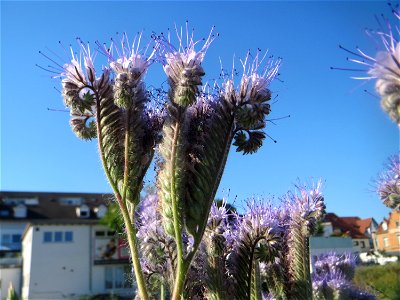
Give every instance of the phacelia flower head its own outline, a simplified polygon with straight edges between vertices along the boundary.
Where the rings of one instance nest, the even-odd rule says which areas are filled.
[[[128,108],[135,104],[145,101],[145,86],[143,80],[149,66],[152,62],[157,48],[156,44],[149,55],[146,55],[147,51],[151,44],[149,42],[144,49],[140,48],[140,44],[142,35],[141,33],[136,36],[132,44],[130,44],[127,34],[123,33],[119,46],[112,38],[111,44],[108,48],[98,42],[99,50],[108,57],[110,66],[115,75],[114,82],[114,101],[116,105],[122,108]]]
[[[71,45],[69,50],[70,54],[69,62],[64,64],[59,63],[42,52],[39,52],[54,64],[54,66],[49,66],[50,70],[46,70],[55,74],[54,78],[61,78],[62,90],[62,94],[65,106],[70,109],[71,118],[70,125],[77,136],[83,139],[91,139],[96,137],[96,128],[93,119],[96,112],[96,108],[94,94],[95,89],[101,98],[105,97],[109,94],[110,90],[109,70],[105,69],[100,77],[96,77],[96,73],[94,65],[95,54],[93,54],[88,44],[84,44],[78,37],[77,39],[80,51],[79,54],[75,52]]]
[[[308,188],[304,185],[297,185],[296,187],[297,191],[288,193],[285,200],[287,204],[290,208],[290,217],[293,222],[297,224],[302,224],[302,230],[306,236],[310,235],[314,232],[316,228],[317,222],[321,220],[325,214],[325,208],[324,199],[320,190],[321,188],[321,184],[320,180],[317,184],[313,184],[312,188]]]
[[[243,72],[239,86],[235,87],[233,71],[231,76],[227,76],[222,69],[222,75],[226,78],[222,85],[221,96],[235,108],[235,122],[237,129],[234,138],[234,144],[237,148],[236,151],[245,154],[251,154],[256,152],[262,145],[266,135],[262,130],[266,125],[265,117],[269,114],[271,109],[269,101],[271,98],[271,92],[269,88],[270,83],[277,77],[281,59],[274,60],[272,57],[267,58],[267,52],[261,57],[259,51],[253,57],[249,51],[244,60],[241,61]]]
[[[341,272],[345,278],[345,279],[350,281],[353,279],[356,265],[356,256],[351,253],[338,254],[334,252],[328,252],[330,253],[321,254],[314,263],[315,271],[315,276],[324,276],[333,272]]]
[[[234,73],[224,81],[223,85],[225,97],[235,105],[263,103],[271,99],[271,93],[268,87],[278,74],[278,71],[281,64],[281,58],[275,59],[271,56],[267,58],[268,52],[261,56],[260,51],[253,57],[249,50],[244,60],[240,60],[243,70],[243,71],[239,87],[235,90],[234,77]]]
[[[161,59],[165,73],[168,77],[169,83],[171,87],[170,96],[171,101],[181,106],[185,107],[195,102],[196,96],[199,92],[198,88],[202,83],[202,78],[205,74],[205,73],[201,64],[208,49],[216,36],[213,34],[214,26],[211,30],[209,36],[205,39],[202,47],[198,51],[194,47],[201,41],[195,41],[193,30],[189,35],[188,24],[186,22],[186,36],[183,36],[183,32],[182,27],[179,33],[177,27],[175,27],[177,37],[180,45],[177,48],[172,45],[169,32],[167,38],[163,36],[155,38],[160,41],[162,46],[161,50]]]
[[[279,220],[276,213],[278,211],[273,207],[272,203],[262,203],[254,199],[250,199],[247,203],[247,209],[243,216],[238,219],[237,240],[237,244],[239,247],[243,244],[253,244],[254,246],[260,241],[269,247],[270,252],[276,254],[276,250],[278,250],[280,246],[280,238],[282,231]]]
[[[384,204],[388,207],[394,209],[400,206],[400,158],[399,154],[398,154],[391,157],[387,165],[387,168],[380,176],[377,189],[379,195]]]
[[[356,52],[341,48],[353,55],[356,58],[349,58],[348,60],[359,64],[367,68],[359,71],[364,71],[370,76],[364,77],[352,77],[356,79],[365,79],[369,80],[376,79],[375,89],[381,98],[381,105],[384,111],[388,114],[390,118],[400,126],[400,44],[399,37],[400,31],[398,25],[400,19],[399,8],[391,6],[394,17],[397,23],[392,24],[388,19],[383,17],[383,22],[387,27],[374,31],[368,31],[368,34],[376,38],[383,46],[383,50],[379,51],[375,57],[367,54],[358,48]]]

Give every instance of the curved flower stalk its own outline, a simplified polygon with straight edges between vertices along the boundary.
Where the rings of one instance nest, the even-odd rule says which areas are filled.
[[[378,183],[377,191],[383,203],[388,207],[392,209],[397,209],[400,205],[400,157],[398,153],[389,158],[389,160],[386,169],[380,176]]]
[[[71,48],[72,60],[64,65],[56,64],[61,69],[62,85],[62,93],[65,104],[70,110],[72,118],[70,123],[77,136],[86,140],[97,137],[101,160],[106,174],[114,193],[123,217],[129,243],[135,275],[139,290],[142,299],[148,299],[147,292],[139,259],[138,247],[136,237],[136,228],[134,220],[135,210],[138,204],[144,176],[153,158],[155,145],[159,139],[159,133],[162,122],[162,114],[158,113],[157,109],[151,107],[143,79],[155,50],[149,56],[145,56],[145,51],[139,50],[140,37],[131,45],[128,40],[127,35],[123,34],[120,47],[113,41],[109,49],[98,43],[99,50],[109,58],[109,66],[103,68],[101,74],[97,75],[94,65],[94,56],[90,50],[89,45],[85,45],[78,39],[80,46],[80,59],[76,56]]]
[[[400,47],[399,36],[400,32],[398,23],[400,19],[399,9],[398,5],[395,7],[391,6],[395,21],[392,25],[389,19],[383,18],[383,21],[386,27],[375,31],[366,32],[378,40],[383,47],[383,50],[378,52],[375,57],[367,54],[358,48],[356,52],[350,51],[341,47],[355,57],[348,60],[359,64],[367,68],[364,70],[358,70],[366,72],[369,76],[365,77],[352,77],[358,79],[376,80],[375,88],[381,99],[381,105],[383,110],[388,114],[390,118],[400,126]]]
[[[238,90],[234,96],[219,90],[210,93],[200,87],[204,73],[201,63],[208,48],[215,37],[212,30],[200,50],[196,51],[195,47],[198,43],[193,40],[193,34],[186,33],[186,47],[184,47],[182,34],[177,33],[179,42],[179,48],[173,47],[168,39],[162,36],[156,38],[162,46],[161,56],[170,86],[166,120],[163,127],[163,140],[160,146],[160,153],[163,160],[158,176],[158,184],[163,216],[163,224],[167,233],[175,238],[177,245],[177,260],[175,284],[173,299],[178,299],[182,293],[185,275],[200,244],[207,224],[208,215],[224,169],[229,150],[235,135],[244,130],[250,134],[249,139],[241,137],[240,144],[235,143],[239,151],[246,153],[253,153],[260,147],[265,136],[261,131],[265,116],[269,114],[269,109],[257,110],[257,116],[242,116],[241,110],[245,105],[256,106],[270,100],[269,83],[275,78],[279,63],[274,63],[272,68],[268,63],[264,72],[259,75],[258,71],[263,61],[257,55],[250,65],[248,54],[245,64],[243,62],[244,72],[243,78],[252,77],[248,80],[243,79],[242,89],[247,91],[245,96],[241,97]],[[182,234],[186,230],[194,239],[193,250],[184,254],[182,243]],[[244,125],[245,120],[256,119],[258,124]],[[230,86],[230,91],[235,90]],[[188,76],[193,80],[188,80]]]
[[[235,297],[231,287],[233,285],[232,278],[229,277],[226,268],[226,262],[230,247],[232,245],[233,239],[229,240],[229,236],[233,233],[230,232],[235,224],[235,219],[230,218],[231,216],[226,207],[226,201],[224,200],[219,208],[215,202],[212,204],[205,233],[204,234],[203,242],[205,246],[204,252],[207,259],[205,263],[206,267],[205,286],[205,290],[204,295],[206,299],[215,300],[229,299]]]
[[[273,262],[278,255],[281,248],[281,241],[282,229],[276,216],[276,212],[270,204],[257,203],[254,199],[247,203],[247,211],[238,221],[238,226],[236,240],[229,258],[230,272],[235,281],[235,292],[237,299],[250,299],[252,300],[261,299],[262,295],[261,283],[259,265],[259,261],[268,262]]]
[[[296,186],[297,191],[287,194],[285,201],[289,211],[289,218],[285,235],[285,264],[284,262],[285,271],[288,275],[288,286],[286,292],[287,297],[291,300],[295,294],[298,299],[312,299],[312,291],[310,271],[309,248],[309,238],[315,231],[318,221],[322,220],[325,213],[325,208],[324,199],[320,191],[321,183],[319,182],[310,189],[303,185]]]

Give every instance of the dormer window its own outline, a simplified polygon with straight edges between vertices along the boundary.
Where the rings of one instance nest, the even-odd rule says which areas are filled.
[[[94,210],[96,214],[97,218],[99,218],[99,219],[104,217],[107,212],[107,207],[104,205],[99,205],[99,206],[94,209]]]
[[[14,217],[17,218],[26,218],[27,216],[27,207],[21,203],[13,208],[14,212]]]
[[[85,204],[81,205],[82,206],[76,208],[76,212],[78,217],[83,218],[89,218],[90,216],[90,208],[86,205]]]
[[[385,222],[383,222],[382,225],[382,229],[385,231],[389,230],[388,229],[387,223]]]

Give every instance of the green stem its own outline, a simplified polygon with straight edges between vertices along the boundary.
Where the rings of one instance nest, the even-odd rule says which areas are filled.
[[[103,167],[105,171],[107,177],[113,190],[122,213],[125,225],[127,232],[127,236],[131,254],[134,271],[140,295],[142,300],[149,300],[148,295],[146,287],[143,273],[140,265],[138,247],[136,237],[136,229],[134,226],[128,212],[124,197],[122,198],[116,183],[112,177],[108,168],[107,163],[105,157],[103,143],[103,138],[101,130],[101,117],[100,110],[101,112],[100,100],[99,96],[96,92],[97,104],[97,113],[96,118],[98,141],[99,150]],[[124,172],[124,184],[126,181],[126,169]],[[124,194],[126,193],[126,189],[124,185]],[[125,155],[127,152],[125,150]],[[126,167],[126,161],[125,164]]]
[[[165,300],[165,285],[163,281],[161,282],[160,291],[160,300]]]
[[[141,300],[147,300],[149,299],[144,277],[140,263],[137,239],[136,237],[137,231],[134,225],[132,225],[128,210],[125,203],[123,201],[119,201],[120,206],[126,228],[128,240],[129,245],[132,259],[132,263],[134,268],[134,271],[139,292]]]
[[[129,181],[129,143],[130,139],[129,122],[130,114],[129,108],[126,112],[125,134],[124,149],[124,172],[123,193],[123,197],[120,205],[127,233],[134,270],[140,296],[142,300],[148,300],[148,295],[147,290],[140,262],[140,257],[138,249],[137,236],[136,238],[137,230],[134,221],[134,216],[135,208],[133,204],[131,204],[131,208],[129,212],[127,205],[126,197]],[[134,196],[139,197],[139,194]]]
[[[175,239],[177,247],[177,268],[176,272],[172,299],[179,300],[182,293],[187,268],[185,264],[183,253],[182,230],[178,202],[176,190],[175,184],[176,178],[175,179],[176,163],[176,154],[178,146],[178,142],[181,129],[180,115],[176,123],[176,129],[174,130],[173,145],[172,153],[171,158],[172,173],[171,178],[171,189],[172,207],[173,219],[175,235]]]

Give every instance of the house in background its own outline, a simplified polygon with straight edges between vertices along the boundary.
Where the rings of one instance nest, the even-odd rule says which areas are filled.
[[[375,243],[378,250],[383,251],[388,254],[400,256],[400,208],[392,210],[389,214],[388,219],[384,219],[379,225],[375,235]]]
[[[68,193],[4,192],[0,192],[0,300],[6,299],[10,281],[22,299],[75,299],[81,296],[100,294],[111,294],[132,295],[134,291],[132,280],[127,280],[132,274],[125,242],[105,226],[99,224],[99,219],[103,217],[111,200],[111,195],[96,194]]]
[[[353,247],[353,252],[358,253],[367,252],[374,249],[373,238],[373,233],[377,230],[378,224],[373,218],[361,219],[358,217],[340,217],[333,213],[327,213],[322,223],[324,230],[324,236],[350,237],[352,239]]]

